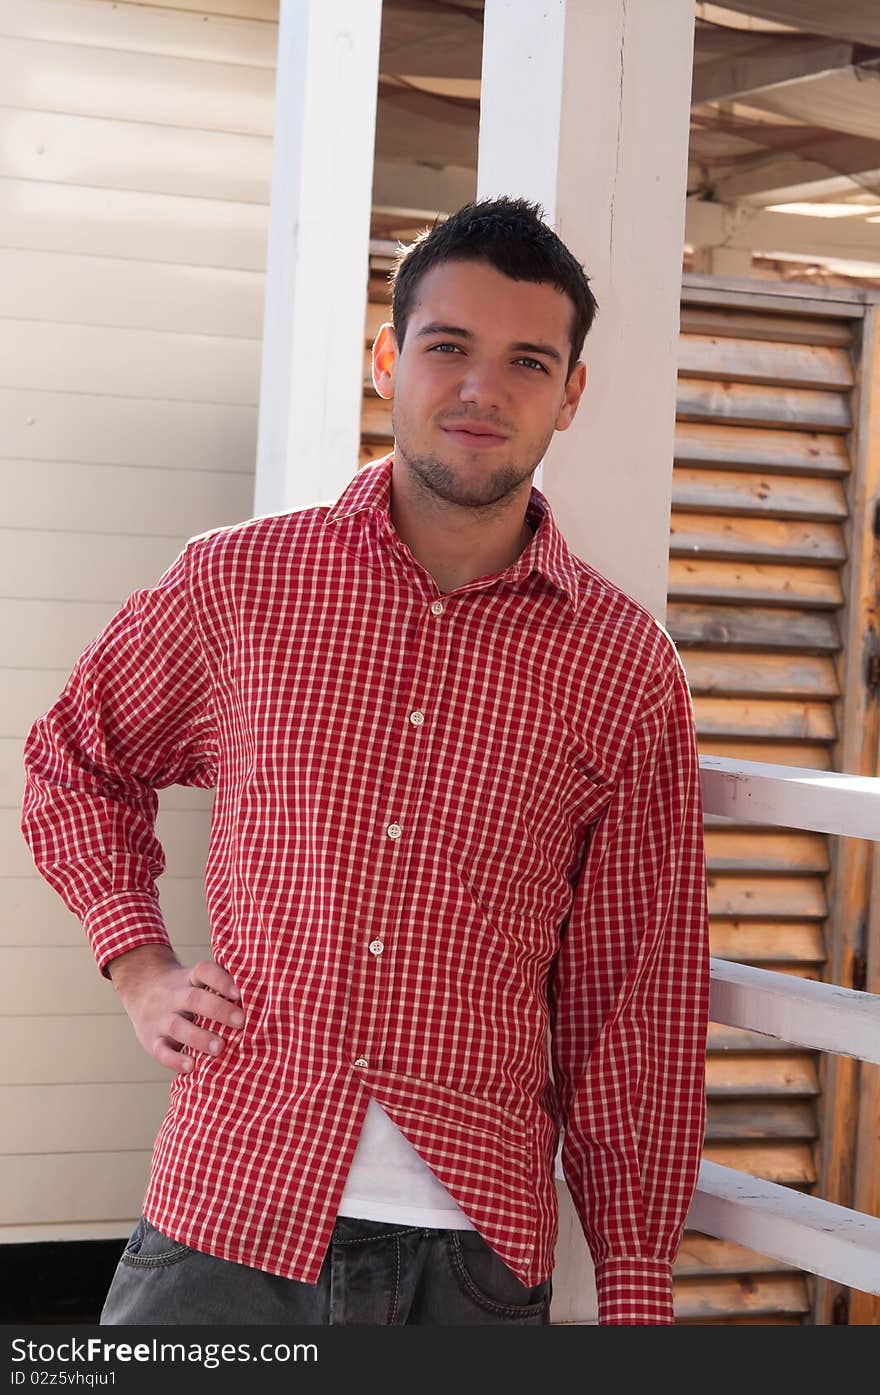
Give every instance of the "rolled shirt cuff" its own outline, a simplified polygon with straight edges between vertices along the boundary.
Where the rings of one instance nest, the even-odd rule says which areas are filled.
[[[99,969],[103,977],[109,979],[108,965],[114,959],[134,948],[149,944],[161,944],[173,949],[159,905],[158,897],[143,891],[117,892],[88,908],[82,920]]]

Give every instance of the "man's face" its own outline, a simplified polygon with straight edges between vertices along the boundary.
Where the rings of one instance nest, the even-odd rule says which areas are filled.
[[[495,503],[525,483],[541,461],[556,429],[565,429],[573,418],[587,375],[582,363],[567,377],[573,304],[567,296],[549,284],[511,280],[485,262],[451,261],[435,267],[420,280],[401,351],[390,326],[382,326],[373,349],[373,380],[382,397],[392,397],[392,420],[397,452],[433,492],[450,502],[473,507]]]

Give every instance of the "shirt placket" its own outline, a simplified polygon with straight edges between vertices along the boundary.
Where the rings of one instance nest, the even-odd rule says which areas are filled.
[[[395,705],[400,729],[394,757],[376,811],[375,887],[384,889],[373,901],[380,913],[371,916],[371,923],[361,926],[354,966],[354,981],[348,1032],[349,1055],[353,1065],[367,1076],[371,1070],[394,1069],[396,1064],[383,1059],[392,1016],[408,1011],[406,1004],[389,1001],[392,956],[407,953],[410,946],[400,940],[403,935],[428,933],[428,927],[408,924],[410,872],[415,853],[416,811],[422,808],[430,772],[432,747],[437,735],[435,719],[449,663],[452,615],[457,602],[444,598],[420,602],[423,612],[416,642],[417,652],[405,703]]]

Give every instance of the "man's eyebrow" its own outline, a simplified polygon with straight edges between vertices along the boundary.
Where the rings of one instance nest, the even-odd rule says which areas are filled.
[[[435,336],[439,334],[451,335],[471,341],[474,337],[472,332],[464,328],[434,322],[422,327],[416,334],[418,338]],[[562,365],[562,357],[558,350],[551,345],[520,341],[509,346],[512,351],[533,354],[539,354],[549,358],[558,364]]]

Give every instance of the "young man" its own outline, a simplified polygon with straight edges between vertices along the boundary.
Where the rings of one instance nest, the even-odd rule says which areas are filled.
[[[509,1323],[547,1323],[557,1222],[554,1164],[562,1128],[564,1172],[596,1265],[600,1323],[671,1324],[671,1269],[697,1176],[705,1118],[704,1070],[708,1001],[706,878],[697,749],[688,687],[673,641],[648,612],[568,549],[532,476],[555,432],[570,427],[586,382],[580,351],[597,307],[582,267],[525,200],[500,199],[467,206],[408,247],[395,268],[392,315],[373,345],[374,385],[393,405],[394,451],[358,472],[335,502],[249,520],[195,536],[152,588],[136,591],[80,658],[61,696],[28,735],[22,827],[40,871],[82,920],[101,973],[112,980],[145,1051],[175,1074],[139,1221],[119,1262],[102,1322]],[[206,879],[212,957],[188,969],[176,959],[156,895],[164,854],[153,833],[158,789],[176,783],[216,788]]]

